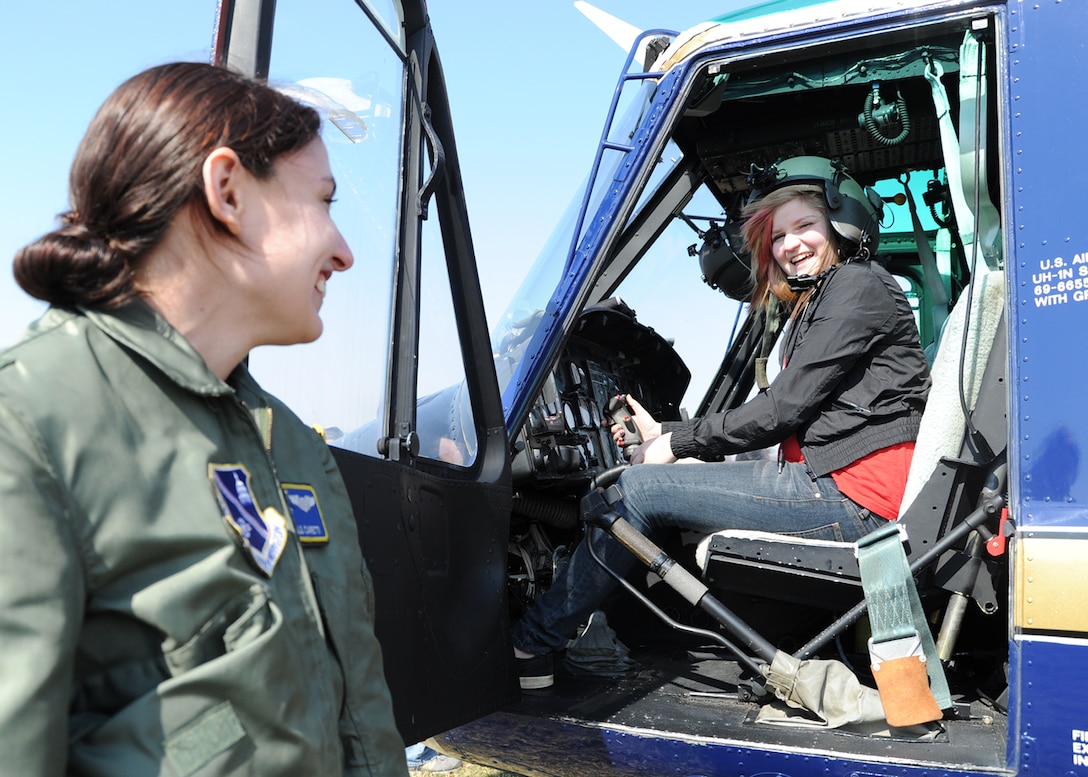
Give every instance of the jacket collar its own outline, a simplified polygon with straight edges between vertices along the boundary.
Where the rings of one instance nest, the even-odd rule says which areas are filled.
[[[185,338],[145,302],[137,300],[117,309],[108,311],[80,309],[89,321],[112,339],[141,356],[160,370],[169,378],[181,387],[200,395],[219,396],[235,393],[233,388],[214,374],[208,367],[201,356]],[[230,377],[233,382],[239,370]]]

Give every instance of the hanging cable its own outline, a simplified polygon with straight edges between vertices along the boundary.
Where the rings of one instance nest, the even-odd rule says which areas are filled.
[[[900,94],[894,102],[882,103],[879,82],[873,82],[871,91],[865,97],[862,114],[859,118],[861,124],[876,141],[885,145],[898,145],[906,139],[910,131],[910,121],[904,97]],[[900,127],[899,134],[892,136],[886,133],[885,128],[892,132],[896,126]]]

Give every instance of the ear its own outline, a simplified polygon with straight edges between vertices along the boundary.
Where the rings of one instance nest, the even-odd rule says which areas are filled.
[[[241,234],[241,218],[244,201],[244,180],[249,174],[242,164],[236,152],[228,147],[219,147],[212,151],[205,160],[202,169],[203,182],[205,195],[211,214],[219,221],[235,236]]]

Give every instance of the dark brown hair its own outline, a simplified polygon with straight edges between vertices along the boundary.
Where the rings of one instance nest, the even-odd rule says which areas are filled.
[[[803,199],[822,214],[827,223],[828,243],[832,251],[829,264],[838,263],[838,245],[837,236],[830,224],[826,201],[821,188],[814,185],[793,185],[773,190],[761,199],[745,206],[741,214],[747,218],[741,227],[744,244],[750,255],[753,278],[752,305],[769,307],[771,295],[788,304],[795,302],[799,295],[791,289],[784,273],[774,258],[772,250],[774,212],[782,205],[795,198]]]
[[[109,96],[92,121],[76,153],[69,180],[70,211],[61,216],[61,227],[19,250],[14,259],[14,278],[29,295],[61,307],[115,308],[134,298],[133,277],[141,261],[163,238],[174,218],[192,202],[204,203],[194,211],[213,230],[227,231],[211,216],[203,196],[202,166],[210,151],[225,146],[235,150],[246,169],[259,178],[270,178],[277,157],[299,150],[319,135],[320,119],[316,112],[271,88],[223,68],[199,63],[174,63],[151,68],[126,81]]]

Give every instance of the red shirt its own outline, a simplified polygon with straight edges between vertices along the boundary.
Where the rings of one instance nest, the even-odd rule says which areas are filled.
[[[878,516],[893,520],[897,520],[916,443],[912,441],[890,446],[876,451],[832,473],[832,477],[839,490],[850,499]],[[784,459],[791,462],[803,462],[803,455],[796,437],[792,435],[781,443]]]

